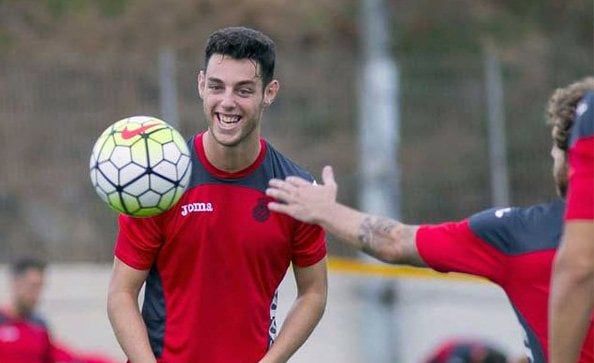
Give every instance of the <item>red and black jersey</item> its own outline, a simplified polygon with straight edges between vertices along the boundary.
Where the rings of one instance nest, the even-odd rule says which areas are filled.
[[[216,168],[205,157],[201,133],[189,141],[192,152],[192,173],[190,186],[181,199],[171,210],[153,218],[134,218],[122,215],[119,220],[120,229],[115,246],[115,255],[126,264],[140,270],[150,270],[147,280],[142,312],[153,351],[160,362],[196,362],[219,363],[256,362],[264,356],[276,333],[275,311],[277,289],[291,263],[301,267],[313,265],[326,257],[325,234],[320,227],[303,223],[284,215],[272,212],[266,207],[270,199],[264,194],[270,179],[297,175],[313,181],[312,177],[273,148],[266,140],[261,140],[261,151],[255,162],[244,170],[229,174]]]
[[[551,272],[554,256],[562,235],[565,204],[561,199],[550,203],[524,208],[491,209],[474,215],[464,221],[421,226],[417,232],[416,243],[420,255],[429,267],[442,272],[461,272],[484,277],[501,286],[507,295],[525,332],[525,341],[528,356],[532,362],[542,363],[547,362],[548,352],[548,303],[550,291]],[[590,323],[587,337],[582,349],[580,363],[594,362],[594,323]]]
[[[572,130],[570,139],[569,160],[569,175],[568,200],[566,219],[571,220],[581,219],[590,220],[594,219],[594,92],[588,92],[576,107],[576,118]]]
[[[52,347],[47,326],[43,320],[33,315],[27,318],[14,318],[0,310],[0,362],[5,363],[54,363]]]

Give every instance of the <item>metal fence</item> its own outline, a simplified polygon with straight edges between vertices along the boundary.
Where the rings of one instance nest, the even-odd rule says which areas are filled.
[[[158,60],[127,56],[118,60],[67,53],[58,59],[42,57],[17,61],[6,59],[0,61],[0,242],[0,261],[8,261],[16,255],[30,253],[42,255],[52,261],[106,261],[110,259],[116,227],[116,216],[94,194],[88,178],[88,158],[95,139],[110,123],[127,116],[140,114],[160,116]],[[467,56],[423,54],[397,57],[401,75],[402,135],[400,157],[402,188],[402,212],[404,220],[413,223],[460,218],[491,204],[486,126],[486,107],[483,60],[480,55]],[[357,138],[357,75],[360,70],[356,52],[347,48],[338,53],[334,49],[332,53],[319,50],[296,57],[279,58],[277,75],[281,82],[281,94],[265,117],[263,134],[282,151],[317,175],[324,164],[334,164],[340,186],[340,200],[355,206],[357,201],[359,160]],[[554,189],[550,175],[549,132],[543,123],[544,102],[560,80],[553,77],[530,77],[523,65],[503,62],[503,80],[512,204],[526,204],[553,197]],[[195,58],[179,56],[176,62],[177,102],[180,118],[179,130],[187,137],[205,127],[195,81],[199,64]],[[582,70],[576,69],[562,77],[565,83],[589,70],[587,60]],[[335,254],[353,253],[331,243],[331,252]]]

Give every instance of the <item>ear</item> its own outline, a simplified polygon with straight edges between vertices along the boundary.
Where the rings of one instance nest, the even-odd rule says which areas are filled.
[[[266,87],[264,91],[264,97],[263,101],[265,105],[266,106],[270,106],[276,97],[277,94],[279,90],[280,86],[279,82],[276,80],[272,80]]]
[[[206,81],[204,71],[201,70],[198,75],[197,78],[197,83],[198,93],[201,99],[205,98],[204,97],[205,87],[205,83]]]

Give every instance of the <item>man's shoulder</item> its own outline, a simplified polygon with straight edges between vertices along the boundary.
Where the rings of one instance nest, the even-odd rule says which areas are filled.
[[[8,314],[1,309],[0,310],[0,325],[8,323],[11,320]]]
[[[29,316],[28,321],[30,323],[37,326],[47,330],[48,329],[48,325],[45,318],[39,314],[37,313],[33,313]]]
[[[272,168],[273,172],[275,178],[281,178],[283,179],[288,176],[298,176],[302,178],[313,182],[314,180],[313,176],[305,169],[276,149],[270,142],[266,141],[267,145],[267,149],[269,166]]]
[[[0,325],[6,324],[10,325],[16,322],[22,321],[29,325],[35,326],[44,330],[48,330],[48,325],[45,319],[41,315],[37,313],[33,313],[27,317],[23,319],[16,319],[4,311],[0,310]]]
[[[552,202],[525,207],[494,208],[475,214],[469,218],[469,225],[472,231],[482,239],[506,254],[517,254],[541,250],[557,248],[561,235],[565,203],[561,200],[556,200]]]

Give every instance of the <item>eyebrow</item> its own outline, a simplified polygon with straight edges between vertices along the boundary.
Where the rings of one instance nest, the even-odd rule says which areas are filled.
[[[247,80],[245,81],[241,81],[237,83],[237,86],[249,86],[256,85],[256,83],[255,81]]]
[[[256,82],[252,80],[245,80],[237,83],[235,86],[246,86],[256,85]],[[208,77],[207,81],[209,82],[218,83],[224,83],[222,80],[214,77]]]
[[[207,80],[208,82],[223,83],[223,81],[217,78],[212,77],[208,77]]]

